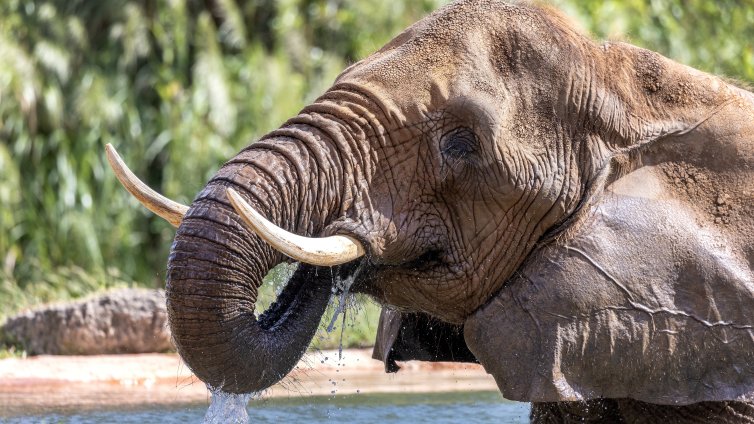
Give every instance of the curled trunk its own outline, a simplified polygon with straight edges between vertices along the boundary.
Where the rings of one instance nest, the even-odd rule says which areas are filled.
[[[315,159],[308,156],[300,139],[279,138],[260,142],[240,154],[223,167],[198,196],[181,223],[171,250],[168,266],[167,300],[170,324],[176,346],[183,359],[196,375],[210,387],[233,393],[246,393],[262,390],[277,382],[293,368],[306,349],[317,328],[330,296],[331,270],[304,265],[300,266],[274,304],[262,315],[255,317],[255,305],[261,281],[270,269],[284,258],[256,235],[247,230],[226,197],[226,188],[233,188],[254,208],[289,231],[307,235],[320,232],[335,211],[330,205],[338,205],[339,190],[331,186],[324,195],[312,187],[313,174],[325,172]]]

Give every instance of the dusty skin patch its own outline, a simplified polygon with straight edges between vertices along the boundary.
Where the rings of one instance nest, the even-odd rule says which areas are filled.
[[[25,359],[13,358],[0,361],[0,418],[34,411],[89,410],[149,403],[162,405],[196,403],[209,403],[209,393],[202,382],[196,379],[176,354],[141,354],[135,355],[60,356],[41,356]],[[371,358],[371,349],[350,349],[343,351],[342,359],[338,360],[338,351],[309,352],[288,377],[264,393],[262,397],[293,397],[336,394],[434,392],[482,390],[497,390],[494,380],[477,364],[413,362],[402,363],[401,371],[395,374],[385,374],[383,363]]]
[[[714,223],[726,225],[733,221],[740,209],[735,203],[731,195],[722,188],[716,188],[714,181],[720,178],[710,178],[707,172],[685,162],[663,163],[661,168],[667,177],[672,189],[681,196],[689,198],[695,205],[699,205],[707,215],[711,217]]]

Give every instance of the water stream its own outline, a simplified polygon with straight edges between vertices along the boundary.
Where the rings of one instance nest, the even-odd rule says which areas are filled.
[[[228,393],[208,387],[211,394],[211,403],[204,417],[203,424],[247,424],[249,421],[247,406],[254,393],[240,394],[236,394]]]
[[[342,359],[343,341],[343,335],[346,325],[346,312],[353,303],[354,299],[350,292],[351,287],[358,277],[364,266],[364,261],[347,277],[343,279],[338,272],[333,274],[332,292],[334,296],[338,298],[338,305],[335,310],[326,330],[328,334],[334,330],[334,326],[338,316],[342,314],[341,330],[339,344],[339,359]]]
[[[203,424],[247,424],[249,420],[247,406],[254,393],[242,394],[236,394],[228,393],[208,387],[211,394],[211,403],[204,417]],[[343,332],[345,328],[346,311],[352,299],[350,288],[361,271],[361,265],[346,278],[342,278],[339,272],[335,272],[331,269],[333,282],[332,287],[333,294],[338,300],[338,305],[335,310],[326,331],[330,333],[334,330],[337,319],[342,313],[342,321],[339,348],[339,359],[342,359],[343,339]]]

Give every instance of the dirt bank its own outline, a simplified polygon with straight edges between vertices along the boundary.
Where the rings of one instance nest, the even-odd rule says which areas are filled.
[[[0,416],[23,413],[33,408],[37,411],[58,411],[92,409],[117,405],[122,406],[145,404],[175,404],[208,402],[209,395],[203,383],[196,379],[176,354],[140,354],[134,355],[66,356],[41,356],[24,359],[0,359],[0,412]],[[321,351],[307,354],[287,378],[264,393],[266,397],[293,397],[337,394],[415,392],[434,392],[480,390],[497,390],[493,380],[479,365],[443,363],[407,362],[397,374],[385,374],[382,363],[371,358],[371,349],[352,349],[343,351],[342,359],[338,359],[338,351]]]

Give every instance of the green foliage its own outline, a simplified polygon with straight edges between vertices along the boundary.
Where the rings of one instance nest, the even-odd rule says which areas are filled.
[[[567,0],[551,0],[553,4],[561,8],[580,22],[582,26],[600,39],[624,40],[658,52],[677,61],[708,72],[754,83],[754,0],[587,0],[583,1]]]
[[[128,285],[162,287],[167,253],[175,230],[145,210],[120,187],[102,158],[105,143],[114,143],[132,169],[152,187],[186,204],[221,164],[254,139],[277,126],[326,89],[344,67],[380,47],[394,35],[446,0],[390,1],[348,0],[5,0],[0,3],[0,209],[0,316],[39,302],[78,297],[97,289]],[[552,0],[599,38],[627,39],[700,69],[754,82],[754,0],[585,0]],[[374,322],[344,334],[374,331],[376,306],[366,306]],[[324,345],[339,337],[334,331]]]
[[[3,328],[0,326],[0,360],[10,358],[25,358],[27,354],[21,343],[13,337],[5,333]]]
[[[345,316],[341,313],[335,318],[336,309],[332,304],[325,313],[319,328],[311,344],[311,349],[338,349],[341,345],[345,348],[354,347],[365,347],[372,346],[374,342],[380,313],[380,306],[363,295],[357,295],[346,301]],[[333,326],[329,327],[332,320]]]

